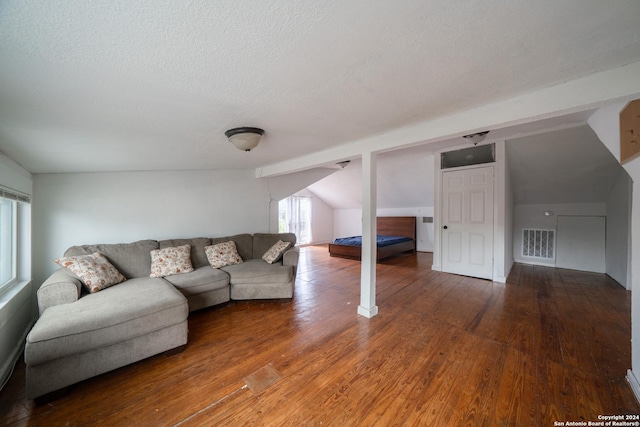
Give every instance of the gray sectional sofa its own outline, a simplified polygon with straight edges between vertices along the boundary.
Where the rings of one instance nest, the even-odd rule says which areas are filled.
[[[65,256],[87,255],[97,252],[102,253],[108,260],[128,280],[95,293],[88,293],[78,278],[64,269],[57,270],[42,284],[37,293],[40,316],[27,337],[25,351],[27,397],[33,399],[49,394],[75,383],[160,353],[181,348],[187,344],[187,320],[189,312],[233,300],[292,298],[299,253],[295,245],[296,239],[293,233],[273,234],[237,234],[229,237],[164,240],[146,240],[125,244],[106,244],[75,246],[65,251]],[[160,278],[150,278],[152,250],[187,245],[191,245],[191,261],[194,271]],[[233,240],[243,263],[217,269],[210,266],[204,247]],[[278,239],[292,244],[280,261],[270,264],[262,260],[263,255]]]

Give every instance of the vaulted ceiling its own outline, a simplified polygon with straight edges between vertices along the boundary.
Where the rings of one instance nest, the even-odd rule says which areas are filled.
[[[524,1],[370,0],[308,2],[235,0],[206,1],[146,0],[27,1],[7,0],[0,3],[0,150],[32,173],[63,172],[256,168],[334,147],[411,124],[431,120],[640,61],[639,1],[557,0]],[[236,126],[258,126],[267,130],[262,144],[250,153],[240,152],[227,142],[223,131]]]

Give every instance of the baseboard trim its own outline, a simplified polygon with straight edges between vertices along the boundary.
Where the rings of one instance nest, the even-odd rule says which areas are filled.
[[[0,369],[0,391],[8,381],[13,372],[16,363],[23,352],[27,336],[29,332],[34,325],[35,321],[31,321],[26,328],[23,333],[21,339],[18,344],[10,355]]]
[[[369,308],[364,307],[360,305],[359,307],[358,305],[358,314],[368,318],[371,318],[378,314],[378,307],[376,306]]]
[[[640,402],[640,383],[636,377],[631,369],[630,368],[627,372],[627,376],[626,377],[628,382],[629,382],[637,401]]]
[[[514,261],[516,263],[530,265],[542,266],[547,267],[552,267],[552,268],[556,267],[555,263],[555,259],[553,262],[538,261],[530,259],[515,258]]]

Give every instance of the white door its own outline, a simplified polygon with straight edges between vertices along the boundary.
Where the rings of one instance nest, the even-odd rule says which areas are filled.
[[[557,233],[556,266],[562,268],[601,273],[605,273],[606,267],[605,261],[606,239],[606,218],[602,216],[566,216],[558,215],[557,220]]]
[[[489,279],[493,279],[493,202],[494,170],[493,166],[489,166],[455,171],[446,171],[442,173],[442,227],[441,231],[442,253],[442,271],[469,276]]]

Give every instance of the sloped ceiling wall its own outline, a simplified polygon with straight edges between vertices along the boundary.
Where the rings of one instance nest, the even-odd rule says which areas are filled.
[[[507,141],[506,149],[514,193],[515,204],[570,203],[589,203],[606,202],[621,171],[622,167],[587,124],[581,126]]]
[[[378,208],[421,207],[434,205],[434,156],[430,151],[423,147],[409,149],[380,154],[377,158],[377,168]],[[313,193],[335,209],[362,209],[362,165],[360,159],[353,159],[348,166],[321,180],[307,187]]]

